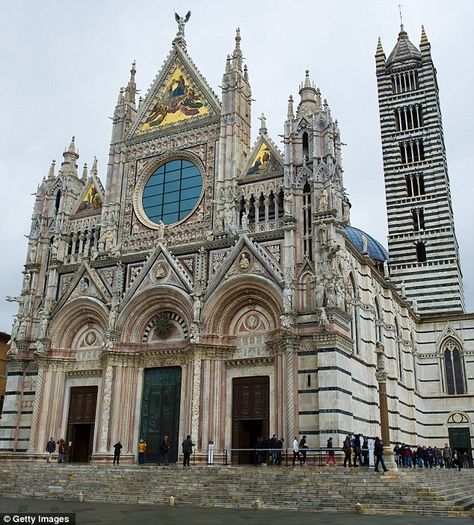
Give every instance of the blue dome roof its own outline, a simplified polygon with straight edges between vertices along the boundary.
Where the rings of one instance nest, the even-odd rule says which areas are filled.
[[[361,230],[351,226],[347,225],[345,227],[345,232],[346,236],[351,243],[355,246],[358,251],[362,253],[363,248],[363,244],[362,237],[364,234],[367,239],[368,254],[370,258],[381,261],[389,260],[389,255],[387,251],[379,242],[369,235]]]

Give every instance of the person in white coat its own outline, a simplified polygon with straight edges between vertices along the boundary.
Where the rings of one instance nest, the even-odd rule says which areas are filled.
[[[294,468],[297,459],[299,462],[299,443],[298,438],[296,435],[292,443],[293,457],[293,461],[292,463]]]

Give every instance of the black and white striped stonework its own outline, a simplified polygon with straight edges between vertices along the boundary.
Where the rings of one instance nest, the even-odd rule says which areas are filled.
[[[407,298],[415,302],[419,313],[464,312],[464,301],[458,244],[456,239],[436,73],[431,57],[430,45],[423,30],[419,51],[410,41],[402,28],[395,48],[387,61],[380,42],[376,54],[377,76],[388,224],[388,244],[390,259],[390,273],[393,282],[406,291]]]

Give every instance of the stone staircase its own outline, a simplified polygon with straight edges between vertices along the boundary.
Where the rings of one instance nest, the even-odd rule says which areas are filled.
[[[383,475],[365,469],[266,467],[193,467],[185,469],[181,467],[86,465],[6,462],[0,464],[0,493],[3,497],[74,500],[82,494],[85,501],[167,505],[169,496],[174,496],[176,505],[195,507],[212,506],[242,508],[252,508],[257,500],[261,500],[264,508],[312,511],[354,512],[356,503],[361,503],[364,512],[375,514],[418,514],[444,516],[467,516],[474,507],[474,470],[455,471],[434,469],[417,471],[407,470]]]

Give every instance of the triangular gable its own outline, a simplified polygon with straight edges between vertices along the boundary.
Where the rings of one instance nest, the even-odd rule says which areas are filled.
[[[280,268],[274,262],[264,249],[256,243],[251,241],[246,234],[241,234],[238,241],[228,253],[221,265],[209,281],[204,294],[205,301],[222,281],[234,274],[233,270],[234,264],[239,264],[241,269],[245,270],[245,266],[248,262],[249,273],[262,273],[276,282],[283,289],[283,274]],[[246,259],[238,260],[242,253],[245,247],[255,259],[257,264],[256,266]],[[257,266],[264,271],[251,272]]]
[[[101,210],[103,201],[103,197],[101,194],[100,189],[94,180],[90,177],[85,186],[85,188],[78,202],[77,208],[75,210],[75,214],[80,214],[86,212],[95,212]]]
[[[220,114],[220,102],[187,54],[179,45],[175,45],[162,69],[155,79],[138,111],[129,133],[129,138],[138,135],[159,131],[186,124],[209,118]]]
[[[271,175],[283,174],[284,166],[283,158],[280,153],[269,138],[265,135],[260,135],[256,142],[256,143],[242,172],[241,178],[245,178],[249,177],[254,178]]]
[[[152,281],[157,284],[168,284],[181,287],[190,294],[193,290],[193,283],[188,273],[182,266],[178,260],[169,252],[163,244],[159,243],[158,246],[149,258],[141,270],[136,276],[123,298],[120,309],[120,311],[143,286],[147,278],[153,273]]]
[[[94,297],[100,300],[106,304],[110,303],[111,299],[111,294],[105,286],[96,271],[84,262],[79,268],[72,278],[57,304],[55,306],[52,313],[53,316],[68,302],[79,297]]]

